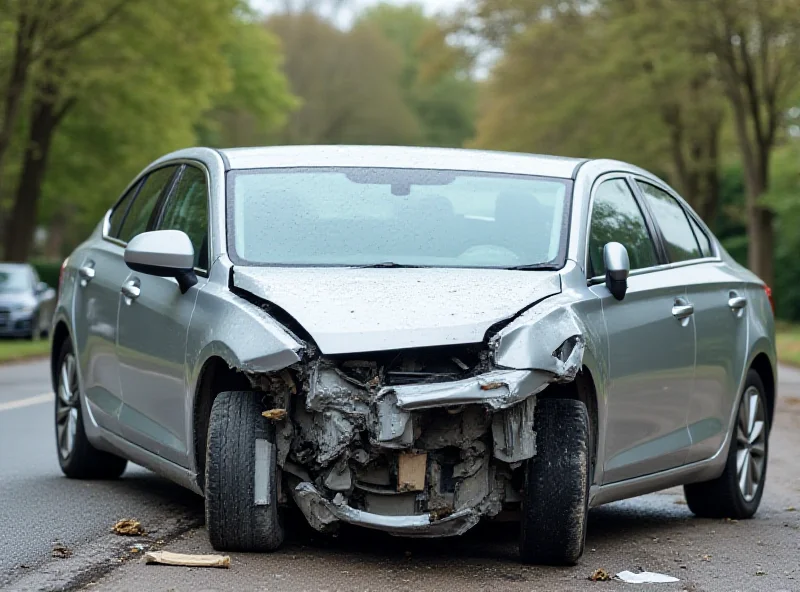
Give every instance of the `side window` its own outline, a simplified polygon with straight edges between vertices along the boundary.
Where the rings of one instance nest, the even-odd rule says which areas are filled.
[[[632,269],[651,267],[658,263],[655,248],[645,223],[644,217],[633,195],[625,181],[621,179],[604,181],[596,191],[592,208],[589,245],[590,262],[593,275],[605,275],[603,248],[609,242],[618,242],[624,245],[628,252]]]
[[[644,195],[646,202],[658,224],[665,242],[670,261],[677,262],[700,258],[701,254],[699,246],[690,225],[685,212],[682,207],[672,196],[650,184],[637,182]]]
[[[710,240],[708,236],[697,223],[693,217],[689,216],[689,220],[696,237],[699,243],[702,256],[705,257],[709,257],[713,256]]]
[[[111,214],[109,222],[110,223],[108,236],[115,238],[119,236],[120,230],[125,217],[125,214],[130,204],[133,200],[142,184],[141,180],[133,186],[118,203]]]
[[[129,209],[121,227],[118,238],[125,242],[129,242],[132,238],[146,230],[149,220],[161,194],[169,184],[177,167],[171,166],[154,171],[147,176]]]
[[[193,166],[186,166],[165,205],[158,228],[164,230],[180,230],[186,233],[192,241],[195,253],[195,267],[206,270],[208,266],[208,195],[205,175],[203,171]]]

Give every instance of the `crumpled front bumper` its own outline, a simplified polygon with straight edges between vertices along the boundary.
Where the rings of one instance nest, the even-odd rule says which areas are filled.
[[[302,482],[292,489],[294,499],[309,522],[315,529],[323,531],[337,523],[342,522],[362,527],[383,531],[393,535],[418,538],[456,536],[462,534],[477,524],[480,518],[478,512],[472,508],[463,509],[440,519],[432,518],[431,514],[404,516],[391,516],[375,514],[352,508],[345,504],[325,499],[319,491],[310,482]]]

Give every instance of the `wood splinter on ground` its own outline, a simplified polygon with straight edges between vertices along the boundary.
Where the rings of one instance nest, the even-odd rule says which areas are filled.
[[[148,564],[158,564],[176,566],[230,568],[230,557],[226,555],[211,555],[189,554],[177,553],[165,551],[152,551],[144,554],[143,561]]]
[[[272,409],[267,411],[262,412],[262,416],[263,416],[269,420],[276,421],[281,421],[285,419],[287,415],[287,411],[284,409]]]

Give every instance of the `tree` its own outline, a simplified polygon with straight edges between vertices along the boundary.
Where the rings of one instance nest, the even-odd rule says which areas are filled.
[[[301,107],[293,113],[284,129],[272,137],[275,142],[290,144],[352,144],[365,143],[408,144],[418,137],[418,127],[413,115],[403,101],[400,85],[401,62],[399,52],[374,29],[358,27],[343,32],[311,12],[275,15],[266,22],[266,27],[280,38],[286,55],[285,72],[290,81],[292,90],[302,101]]]
[[[719,138],[724,112],[713,71],[706,62],[698,61],[687,46],[676,45],[643,0],[608,0],[604,2],[548,2],[533,0],[481,0],[475,12],[466,19],[469,28],[503,49],[503,55],[493,71],[478,126],[477,145],[514,150],[547,152],[572,156],[612,157],[633,162],[667,176],[706,220],[713,225],[718,210]]]
[[[382,3],[363,11],[355,27],[372,27],[378,30],[400,50],[403,61],[401,84],[405,102],[416,117],[421,129],[421,143],[433,146],[462,146],[474,133],[475,84],[470,75],[471,62],[468,55],[461,49],[450,44],[447,39],[448,29],[444,24],[424,15],[422,4],[412,4],[401,6]]]
[[[167,4],[152,0],[131,0],[106,24],[75,46],[52,45],[32,74],[21,169],[12,211],[4,238],[6,258],[23,261],[30,253],[32,237],[39,215],[40,197],[43,193],[44,216],[56,222],[91,215],[95,219],[113,201],[130,178],[145,164],[162,153],[195,143],[197,125],[218,99],[224,104],[234,104],[228,93],[235,83],[231,54],[226,48],[241,41],[241,7],[239,0],[174,0]],[[253,88],[266,93],[264,101],[254,109],[264,124],[278,121],[291,102],[278,64],[276,44],[271,41],[261,49],[272,57],[261,61],[268,67]],[[42,36],[47,39],[63,35],[58,28],[69,26],[49,16]],[[70,3],[74,12],[97,9],[90,3]],[[267,102],[274,107],[270,114]]]
[[[744,174],[748,220],[748,263],[750,268],[769,284],[773,282],[775,241],[774,210],[762,199],[769,189],[770,159],[778,144],[782,121],[800,86],[800,0],[710,0],[700,3],[690,0],[663,0],[655,4],[663,18],[672,19],[676,31],[684,35],[683,39],[694,48],[699,59],[711,57],[731,109]]]
[[[108,25],[122,9],[127,0],[103,0],[84,10],[76,10],[74,5],[54,0],[35,3],[22,0],[6,0],[3,9],[4,26],[14,31],[8,78],[3,94],[3,117],[0,121],[0,183],[2,183],[3,164],[18,120],[22,103],[32,71],[38,62],[47,61],[52,65],[52,54],[70,51]]]

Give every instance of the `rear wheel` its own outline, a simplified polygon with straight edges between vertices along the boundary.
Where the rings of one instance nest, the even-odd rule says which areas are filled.
[[[520,550],[522,560],[527,563],[553,565],[568,565],[576,563],[583,552],[586,533],[591,456],[591,432],[589,415],[583,402],[570,399],[542,399],[537,402],[535,415],[536,455],[527,463],[523,499]]]
[[[710,481],[686,485],[684,489],[687,504],[692,512],[700,517],[745,519],[753,516],[757,510],[763,493],[767,464],[769,421],[764,385],[758,373],[751,369],[748,373],[736,420],[735,430],[731,441],[725,470],[719,478]]]
[[[278,507],[278,488],[280,484],[280,473],[276,463],[275,425],[262,416],[261,394],[254,392],[226,392],[218,395],[212,406],[209,425],[206,464],[205,487],[206,522],[212,547],[221,551],[273,551],[283,543],[284,535],[282,510]]]
[[[66,340],[62,345],[58,360],[57,388],[55,406],[55,421],[57,450],[60,467],[67,477],[82,479],[117,479],[126,469],[127,460],[95,448],[89,441],[85,433],[80,400],[77,363],[70,341]]]

